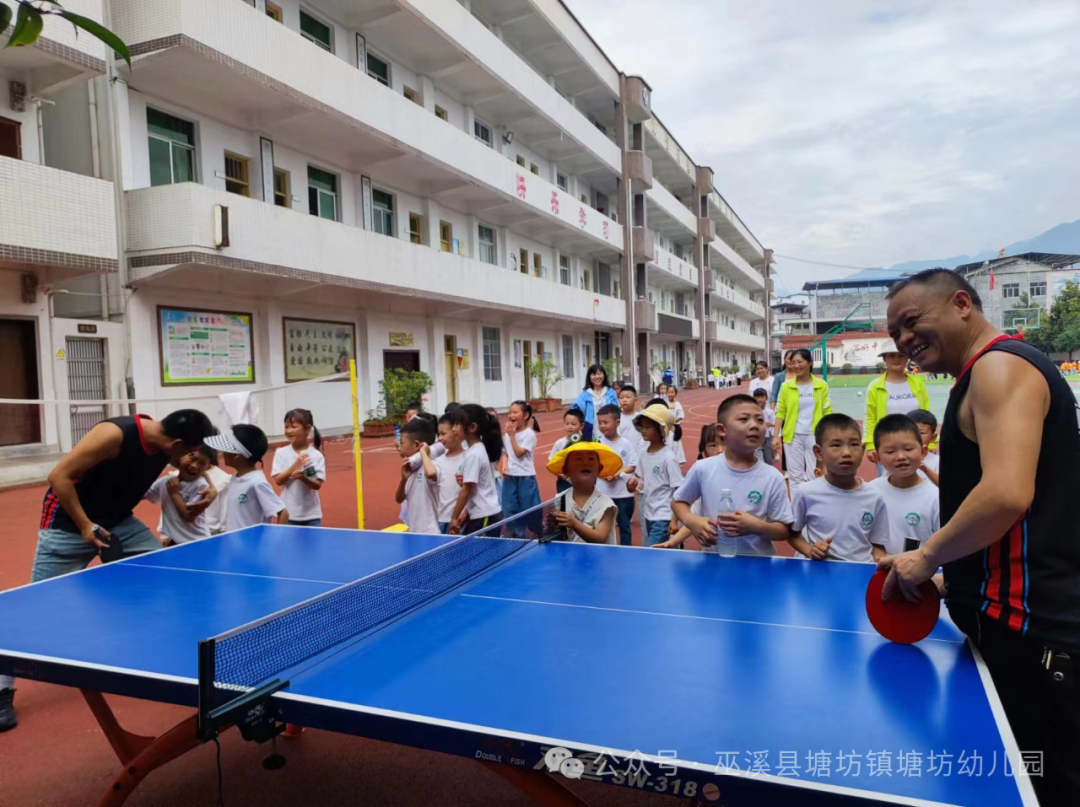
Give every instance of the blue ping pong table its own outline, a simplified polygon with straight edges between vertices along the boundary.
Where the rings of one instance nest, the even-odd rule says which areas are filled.
[[[217,692],[250,693],[255,680],[271,669],[280,684],[248,714],[480,759],[543,803],[582,803],[559,798],[561,777],[581,778],[730,807],[737,805],[903,804],[1008,807],[1037,805],[1030,779],[1015,774],[1019,754],[986,669],[945,615],[927,640],[910,647],[881,640],[865,617],[864,596],[871,566],[607,546],[519,541],[498,562],[414,607],[338,641],[339,622],[350,622],[356,604],[337,599],[367,579],[370,608],[423,587],[382,573],[450,559],[477,541],[509,545],[514,539],[467,538],[266,525],[113,563],[0,593],[0,672],[80,688],[125,766],[100,803],[119,805],[143,775],[199,743],[195,716],[151,743],[120,730],[100,692],[195,706],[200,698],[199,642],[219,636],[219,666],[247,663],[249,683],[219,671]],[[289,649],[321,632],[332,637],[315,657]],[[253,635],[262,643],[228,658],[229,639]]]

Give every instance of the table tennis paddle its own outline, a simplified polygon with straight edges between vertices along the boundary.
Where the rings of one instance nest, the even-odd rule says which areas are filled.
[[[898,589],[892,600],[882,601],[882,590],[888,574],[888,570],[878,570],[871,579],[866,592],[866,607],[868,618],[875,629],[885,638],[898,643],[911,644],[926,638],[936,625],[940,611],[940,594],[933,581],[927,581],[920,585],[922,599],[917,602],[907,601]]]

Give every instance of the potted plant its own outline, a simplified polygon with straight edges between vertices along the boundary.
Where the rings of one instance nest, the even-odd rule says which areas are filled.
[[[376,409],[368,410],[367,416],[363,423],[361,436],[368,438],[380,438],[394,435],[394,428],[395,424],[394,419],[387,416],[383,410],[383,406],[381,403]]]
[[[556,410],[561,402],[558,398],[551,397],[555,386],[564,379],[559,372],[557,366],[551,361],[543,360],[534,362],[530,366],[531,377],[536,380],[539,388],[540,397],[529,402],[534,411],[541,411],[548,412]]]
[[[853,369],[853,365],[850,363],[845,363],[842,367],[842,374],[852,374]]]
[[[385,372],[383,377],[379,382],[382,400],[381,408],[385,411],[386,417],[395,423],[400,423],[408,406],[413,403],[421,401],[423,397],[433,386],[432,380],[427,374],[420,371],[410,371],[399,368],[393,368]]]

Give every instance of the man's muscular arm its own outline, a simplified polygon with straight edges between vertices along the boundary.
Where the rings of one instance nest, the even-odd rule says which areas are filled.
[[[112,423],[103,422],[93,427],[52,470],[48,477],[48,482],[61,505],[77,526],[85,542],[96,550],[108,546],[93,531],[94,526],[83,509],[75,489],[75,482],[101,463],[118,456],[122,445],[123,433],[119,426]],[[105,531],[106,541],[109,535]]]
[[[918,585],[931,577],[940,565],[965,557],[990,545],[1004,536],[1030,506],[1035,494],[1035,475],[1040,453],[1043,425],[1050,403],[1049,388],[1041,373],[1030,363],[1019,356],[991,350],[971,368],[971,382],[959,416],[961,432],[979,444],[982,478],[946,525],[917,550],[886,558],[879,567],[891,569],[882,596],[889,599],[897,584],[907,599],[918,599]]]

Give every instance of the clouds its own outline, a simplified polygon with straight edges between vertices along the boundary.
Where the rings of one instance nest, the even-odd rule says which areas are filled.
[[[714,168],[717,186],[763,243],[784,254],[854,265],[890,265],[904,260],[972,252],[1032,236],[1060,222],[1080,218],[1080,9],[1074,0],[812,0],[625,0],[613,15],[610,0],[566,0],[621,71],[641,74],[652,85],[654,110],[697,162]],[[847,273],[790,263],[780,266],[789,283]]]

